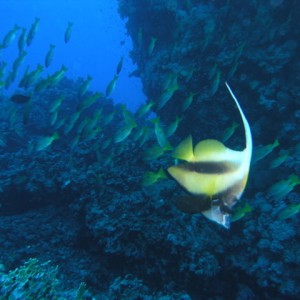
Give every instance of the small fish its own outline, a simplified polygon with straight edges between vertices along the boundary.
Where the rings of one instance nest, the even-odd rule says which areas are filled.
[[[138,31],[137,41],[138,49],[141,49],[142,48],[143,40],[143,29],[140,27]]]
[[[40,151],[45,149],[49,147],[53,142],[59,138],[59,134],[56,132],[51,136],[47,136],[40,139],[37,144],[35,149],[37,150],[35,151]]]
[[[143,177],[142,184],[145,186],[149,186],[154,184],[159,181],[167,178],[166,172],[161,168],[160,168],[158,172],[146,172]]]
[[[113,119],[115,115],[115,112],[113,111],[107,115],[103,117],[102,122],[103,126],[105,126],[109,124]]]
[[[223,132],[222,140],[224,143],[230,139],[230,138],[234,133],[239,126],[239,124],[235,122],[233,122],[231,126],[225,129],[224,134]]]
[[[155,47],[157,40],[157,38],[153,37],[151,37],[151,39],[148,49],[148,56],[152,56],[151,55]]]
[[[176,202],[177,207],[184,212],[195,213],[201,213],[210,220],[229,228],[230,222],[230,214],[233,207],[241,197],[245,188],[247,182],[250,166],[252,151],[252,137],[249,124],[235,96],[226,82],[228,89],[239,110],[243,123],[245,132],[246,146],[243,151],[238,151],[230,149],[220,142],[212,139],[205,140],[200,142],[193,148],[192,137],[190,136],[180,143],[173,153],[173,158],[183,160],[186,162],[168,168],[169,174],[186,190],[193,195],[178,198]]]
[[[34,85],[40,77],[41,73],[43,72],[44,68],[42,65],[38,65],[36,69],[26,75],[26,76],[24,84],[24,88],[27,88]]]
[[[12,129],[15,125],[18,118],[17,113],[18,112],[17,107],[14,107],[10,113],[9,116],[9,120],[10,126]]]
[[[176,79],[176,82],[169,86],[168,87],[166,90],[164,90],[160,97],[158,101],[158,109],[162,109],[170,100],[173,96],[176,91],[179,90],[179,86]]]
[[[296,175],[293,174],[289,176],[288,179],[281,180],[278,182],[277,182],[270,187],[267,193],[268,198],[269,197],[272,197],[278,199],[282,199],[294,189],[294,187],[300,184],[300,178]]]
[[[93,78],[92,77],[88,75],[86,81],[85,79],[81,85],[80,84],[79,91],[79,96],[83,96],[86,93],[91,81],[92,81]]]
[[[18,40],[18,45],[19,53],[23,52],[25,48],[27,39],[26,29],[24,28],[22,28],[22,31]]]
[[[239,64],[239,61],[236,61],[230,70],[227,77],[230,78],[232,78],[236,72],[238,68]]]
[[[11,101],[18,104],[24,104],[29,102],[31,98],[31,96],[20,94],[14,94],[14,95],[10,97],[10,101]]]
[[[274,149],[280,145],[278,140],[277,138],[274,142],[274,143],[263,146],[259,146],[254,150],[252,164],[254,164],[258,162],[260,160],[264,158],[271,153]]]
[[[63,126],[64,126],[65,122],[66,119],[63,117],[59,118],[58,119],[54,125],[54,129],[57,130]]]
[[[65,125],[64,130],[64,134],[66,135],[74,128],[75,124],[79,118],[81,113],[81,111],[76,111],[76,112],[72,114],[69,120],[69,122]]]
[[[210,70],[208,75],[208,79],[211,80],[212,80],[216,73],[218,69],[217,66],[216,62]]]
[[[106,91],[106,97],[108,97],[114,90],[116,86],[116,83],[118,79],[118,77],[116,74],[114,77],[107,86]]]
[[[95,139],[97,136],[102,130],[102,128],[101,127],[98,127],[94,128],[88,132],[84,134],[84,139],[85,141],[89,141]]]
[[[64,94],[63,96],[62,94],[61,96],[54,100],[50,107],[50,113],[54,113],[54,112],[58,111],[58,110],[62,103],[65,98]]]
[[[35,84],[34,90],[37,92],[41,92],[48,88],[50,86],[51,82],[50,83],[48,78],[44,79],[42,79]]]
[[[186,98],[185,99],[182,104],[182,112],[186,111],[191,105],[194,99],[194,96],[198,93],[191,93],[193,92],[189,93],[188,97]]]
[[[167,137],[160,123],[160,118],[158,117],[151,120],[154,125],[155,134],[157,139],[157,141],[160,146],[160,147],[164,147],[165,145],[169,145],[169,143],[167,139]]]
[[[245,205],[240,205],[236,208],[235,208],[233,213],[230,219],[231,222],[235,222],[241,219],[248,213],[252,212],[253,209],[252,208],[249,203],[245,203]]]
[[[148,140],[151,133],[150,128],[146,126],[143,126],[143,131],[142,135],[139,140],[139,146],[142,147],[146,142]]]
[[[134,130],[134,131],[132,135],[133,142],[134,141],[138,141],[142,136],[144,132],[144,127],[142,126],[138,127]]]
[[[52,61],[54,56],[55,46],[56,45],[50,44],[49,49],[46,55],[45,60],[45,65],[47,69],[50,65]]]
[[[96,126],[99,121],[100,117],[102,113],[102,109],[101,109],[97,111],[96,111],[93,116],[92,118],[87,118],[88,121],[86,125],[83,129],[83,135],[86,136],[90,135],[93,130],[94,132],[94,130]],[[97,126],[97,128],[102,130],[103,129],[99,126]]]
[[[125,140],[130,135],[132,131],[137,125],[135,121],[133,120],[131,124],[127,124],[119,129],[114,136],[113,140],[114,142],[115,143],[119,143]]]
[[[75,149],[77,146],[80,140],[80,134],[77,134],[72,140],[70,145],[71,149]]]
[[[102,94],[98,92],[96,92],[96,93],[83,99],[79,104],[78,106],[78,110],[82,111],[86,109],[92,105],[99,99],[102,97]]]
[[[11,78],[11,82],[14,82],[16,78],[17,74],[17,69],[12,69],[12,71],[10,73]]]
[[[17,25],[15,25],[14,28],[9,31],[5,36],[2,42],[1,46],[3,49],[8,47],[14,40],[16,37],[16,35],[17,31],[21,28]]]
[[[30,67],[28,64],[24,72],[23,76],[18,85],[18,86],[23,88],[23,86],[24,88],[28,77]]]
[[[4,78],[3,77],[5,73],[5,71],[7,64],[7,63],[3,61],[1,62],[0,71],[0,78]]]
[[[28,47],[29,46],[30,46],[35,36],[38,29],[39,24],[40,20],[40,19],[36,17],[34,22],[31,27],[28,33],[26,42]]]
[[[136,112],[136,116],[139,118],[140,118],[145,115],[149,112],[150,112],[150,111],[154,104],[154,101],[150,101],[147,103],[142,104]]]
[[[241,43],[237,50],[236,57],[235,56],[235,61],[238,61],[240,58],[244,50],[246,43],[244,42],[242,43]]]
[[[117,66],[116,71],[116,75],[119,75],[122,69],[123,65],[123,61],[124,57],[122,56]]]
[[[182,117],[178,117],[178,115],[175,120],[167,127],[165,131],[166,135],[166,137],[169,137],[173,135],[176,131],[180,122],[182,121]]]
[[[176,84],[177,80],[177,74],[173,73],[168,73],[165,78],[162,82],[162,86],[161,87],[163,91],[167,89],[170,85],[172,85]]]
[[[189,70],[187,72],[185,76],[185,82],[190,82],[190,81],[192,78],[196,69],[194,67]]]
[[[35,145],[33,141],[29,141],[27,144],[27,149],[28,153],[32,153],[34,151]]]
[[[212,38],[212,35],[215,29],[215,21],[213,19],[209,18],[206,22],[204,28],[204,34],[205,36],[202,51],[204,51],[206,49],[210,42]]]
[[[218,90],[220,82],[221,75],[221,71],[219,70],[218,70],[215,78],[212,85],[211,92],[211,96],[214,96],[215,94]]]
[[[108,156],[104,157],[103,162],[103,166],[110,166],[113,162],[114,157],[114,153],[112,150]]]
[[[278,167],[284,163],[290,156],[288,152],[289,151],[285,151],[284,150],[280,151],[280,154],[276,159],[272,160],[271,165],[270,163],[270,168],[273,169],[274,169]]]
[[[147,149],[143,155],[143,159],[146,160],[155,160],[157,159],[167,152],[174,150],[170,144],[168,144],[162,147],[157,145]]]
[[[57,120],[58,115],[58,111],[54,111],[51,115],[50,124],[52,126],[54,126]]]
[[[55,85],[63,78],[65,73],[66,73],[67,69],[63,64],[61,68],[61,69],[55,72],[55,73],[48,77],[48,80],[51,85]]]
[[[68,43],[71,37],[72,30],[73,26],[73,23],[72,22],[68,22],[68,25],[65,32],[64,39],[65,43]]]
[[[112,138],[107,138],[109,139],[105,139],[103,143],[101,143],[101,149],[102,151],[107,149],[108,147],[109,146],[110,146],[112,142]]]
[[[128,110],[127,109],[125,104],[122,104],[121,106],[123,118],[124,118],[126,124],[133,124],[135,122],[134,119],[134,118],[131,112]]]
[[[13,67],[12,67],[14,72],[17,73],[17,71],[23,62],[27,54],[25,51],[22,51],[17,58],[13,63]]]
[[[91,119],[87,117],[83,119],[77,127],[76,132],[79,135],[81,135],[85,129],[86,125],[87,127]]]
[[[291,217],[300,212],[300,204],[292,204],[288,206],[280,212],[278,217],[279,217],[280,220],[284,220]]]

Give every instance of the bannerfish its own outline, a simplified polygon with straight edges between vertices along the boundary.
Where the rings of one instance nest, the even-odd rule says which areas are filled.
[[[26,95],[20,94],[15,94],[11,96],[10,99],[11,101],[16,103],[19,104],[23,104],[29,102],[29,101],[31,97]]]
[[[192,195],[177,198],[175,204],[182,211],[190,213],[201,213],[210,220],[211,220],[229,229],[231,212],[233,207],[241,197],[247,182],[249,172],[252,153],[252,138],[249,124],[235,96],[227,83],[226,85],[239,110],[243,123],[245,132],[246,146],[243,151],[238,151],[227,148],[225,145],[217,140],[211,139],[204,140],[200,142],[193,148],[192,137],[190,136],[181,142],[174,151],[173,156],[176,159],[184,160],[185,162],[168,168],[169,174],[186,190]]]

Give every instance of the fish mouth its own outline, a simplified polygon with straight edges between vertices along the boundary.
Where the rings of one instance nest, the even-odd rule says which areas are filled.
[[[215,222],[221,225],[227,229],[231,228],[230,227],[231,209],[222,201],[218,199],[211,201],[211,205],[210,209],[202,212],[203,215],[210,220]]]

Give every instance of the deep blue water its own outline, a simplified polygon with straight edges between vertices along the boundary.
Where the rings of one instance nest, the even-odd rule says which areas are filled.
[[[113,77],[117,65],[121,57],[124,56],[124,65],[113,96],[115,103],[126,103],[129,109],[136,110],[139,104],[145,102],[145,97],[142,92],[140,80],[135,77],[128,77],[136,68],[128,55],[132,48],[131,38],[126,34],[125,21],[120,18],[117,9],[117,1],[99,1],[89,0],[84,2],[76,0],[58,1],[44,1],[26,0],[6,1],[0,1],[1,8],[0,15],[1,19],[0,34],[1,38],[16,25],[29,28],[36,17],[40,18],[40,24],[35,39],[27,51],[28,53],[21,69],[20,74],[28,64],[34,68],[38,63],[43,64],[45,56],[49,48],[49,44],[55,44],[56,48],[53,62],[43,75],[59,70],[63,63],[68,69],[66,76],[73,79],[80,77],[92,76],[91,90],[104,92],[107,85]],[[0,52],[0,59],[11,63],[17,56],[17,36],[13,46]],[[68,22],[74,23],[70,44],[64,44],[64,35]]]

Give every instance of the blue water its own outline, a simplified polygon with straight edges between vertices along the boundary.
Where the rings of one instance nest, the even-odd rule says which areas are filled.
[[[113,77],[120,58],[124,55],[124,64],[115,90],[112,96],[115,103],[126,103],[129,110],[136,110],[139,104],[145,102],[145,97],[142,91],[141,83],[138,78],[129,76],[136,68],[129,56],[132,46],[132,42],[125,30],[125,21],[120,18],[117,9],[117,0],[103,1],[89,0],[84,2],[76,0],[61,1],[57,0],[52,1],[19,0],[15,1],[0,1],[0,17],[1,21],[0,34],[1,39],[16,24],[22,27],[30,28],[36,16],[40,19],[39,28],[32,44],[27,50],[27,55],[20,72],[29,64],[33,70],[37,64],[44,64],[44,59],[50,44],[56,45],[53,62],[44,74],[51,73],[59,69],[63,63],[68,69],[66,77],[75,79],[89,75],[93,77],[90,89],[94,91],[104,92],[107,85]],[[18,55],[17,45],[18,35],[13,45],[0,52],[0,59],[11,63]],[[68,44],[64,44],[64,34],[69,21],[74,23],[71,39]]]

